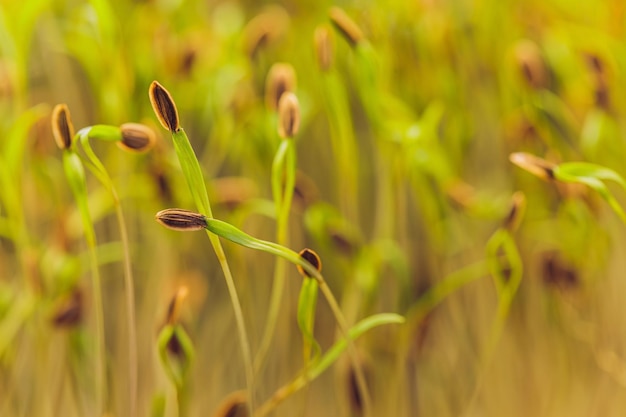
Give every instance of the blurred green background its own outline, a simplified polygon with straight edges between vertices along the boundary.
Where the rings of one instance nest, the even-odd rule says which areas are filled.
[[[97,124],[144,123],[155,131],[158,142],[150,152],[133,156],[107,143],[92,143],[114,182],[126,217],[135,285],[139,383],[137,415],[176,416],[176,396],[159,360],[156,341],[172,297],[182,285],[189,290],[179,316],[195,350],[187,380],[188,416],[211,416],[229,393],[246,387],[232,309],[219,265],[206,237],[164,229],[153,220],[156,212],[169,207],[194,208],[170,139],[155,118],[148,97],[149,84],[156,79],[174,96],[180,117],[204,171],[215,216],[265,240],[276,240],[276,220],[271,185],[272,160],[279,145],[275,110],[268,106],[268,74],[275,63],[287,63],[294,68],[302,119],[295,141],[298,171],[287,244],[291,249],[314,248],[322,259],[324,275],[350,325],[373,313],[393,312],[406,316],[406,324],[376,328],[355,342],[372,392],[372,416],[622,416],[626,411],[625,226],[602,198],[583,185],[540,179],[508,161],[512,152],[526,152],[556,163],[586,160],[625,175],[626,4],[619,0],[539,0],[292,1],[274,2],[194,0],[0,1],[0,416],[99,415],[94,406],[93,365],[94,330],[90,272],[83,228],[50,128],[50,113],[56,103],[67,103],[76,129]],[[111,196],[93,175],[88,175],[89,206],[98,238],[98,254],[103,290],[109,416],[129,415],[127,312],[124,296],[123,255]],[[280,313],[266,364],[256,375],[256,401],[261,403],[302,370],[302,342],[296,319],[301,278],[289,265]],[[224,242],[240,297],[253,355],[262,341],[276,258]],[[343,356],[332,368],[276,408],[271,416],[364,416],[355,394],[349,361]],[[314,334],[324,351],[340,336],[326,302],[319,298]],[[506,221],[514,191],[526,195],[518,229]],[[335,5],[358,26],[357,39],[345,35]],[[328,35],[329,62],[320,62],[320,31]],[[623,188],[608,186],[620,203],[626,202]],[[69,307],[75,320],[58,319]]]

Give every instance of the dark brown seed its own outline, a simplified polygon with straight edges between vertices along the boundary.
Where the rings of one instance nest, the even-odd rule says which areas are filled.
[[[520,191],[514,193],[511,200],[511,204],[509,212],[504,222],[503,226],[510,231],[513,232],[518,228],[520,224],[524,214],[526,205],[526,199],[524,193]]]
[[[544,283],[548,286],[555,287],[562,290],[574,288],[579,284],[579,279],[578,274],[575,268],[564,261],[557,251],[550,251],[543,254],[542,265],[542,278]]]
[[[269,109],[274,110],[278,109],[279,101],[282,95],[286,92],[291,92],[295,91],[296,85],[296,76],[295,71],[292,65],[287,63],[274,63],[268,73],[266,80],[265,97],[266,105]]]
[[[72,124],[68,107],[64,104],[59,104],[54,107],[51,119],[53,135],[58,147],[63,150],[71,148],[72,143],[72,139],[75,133],[73,124]]]
[[[294,137],[298,133],[300,122],[300,109],[297,97],[292,92],[285,92],[280,98],[278,106],[278,133],[280,137],[285,139]]]
[[[509,158],[512,163],[544,180],[554,180],[555,178],[554,169],[558,166],[554,163],[525,152],[519,152],[517,153],[510,154]]]
[[[205,229],[207,225],[205,216],[201,214],[187,210],[174,208],[159,211],[156,215],[156,219],[159,223],[168,228],[179,231],[196,231]]]
[[[306,248],[299,253],[300,257],[310,263],[313,267],[317,269],[318,272],[321,272],[322,267],[322,263],[320,258],[316,252],[310,249]],[[296,266],[300,274],[307,277],[312,277],[306,270],[299,265]]]
[[[162,126],[171,132],[177,132],[180,128],[178,114],[176,106],[169,92],[156,81],[153,81],[149,89],[149,97],[154,111]]]
[[[247,406],[247,396],[245,391],[235,391],[227,396],[222,402],[217,410],[213,416],[216,417],[249,417]]]
[[[268,44],[278,39],[287,31],[290,22],[289,15],[282,6],[272,5],[250,20],[244,29],[243,38],[245,51],[251,60],[255,59],[260,51]]]
[[[527,84],[531,87],[536,89],[548,87],[548,72],[539,48],[536,44],[528,40],[523,40],[518,43],[515,48],[515,56],[522,75]]]
[[[330,8],[329,14],[330,20],[333,25],[351,45],[352,47],[356,47],[364,38],[364,34],[357,24],[351,19],[343,9],[335,6]]]
[[[166,346],[167,350],[171,355],[175,357],[182,358],[184,354],[183,348],[178,336],[176,332],[174,332],[169,339]]]
[[[55,326],[61,328],[66,328],[73,327],[80,323],[83,316],[84,306],[82,294],[80,290],[75,290],[67,301],[63,304],[62,304],[53,317],[52,321]]]
[[[319,68],[323,71],[328,71],[332,67],[333,55],[334,50],[332,41],[331,32],[326,25],[317,27],[314,33],[314,45]]]
[[[135,152],[145,152],[149,150],[154,146],[156,139],[154,131],[145,125],[137,123],[125,123],[120,126],[122,137],[122,141],[117,143],[124,149]]]
[[[178,320],[179,313],[181,305],[183,301],[186,297],[188,293],[188,288],[182,285],[177,291],[170,301],[168,308],[166,319],[166,324],[175,324]]]
[[[355,238],[346,234],[346,233],[339,230],[332,230],[332,228],[329,232],[329,236],[335,247],[340,252],[349,257],[355,255],[358,250],[358,244],[355,240]]]

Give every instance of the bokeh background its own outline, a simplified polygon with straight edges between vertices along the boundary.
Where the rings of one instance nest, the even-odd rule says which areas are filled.
[[[92,283],[82,225],[50,128],[50,113],[56,103],[67,103],[75,127],[140,121],[155,130],[158,142],[149,153],[129,155],[110,143],[92,143],[115,183],[127,221],[135,283],[139,381],[138,416],[176,416],[176,395],[157,355],[157,336],[164,323],[169,302],[181,285],[189,289],[179,317],[196,350],[186,382],[190,416],[211,416],[228,394],[246,386],[234,319],[222,273],[204,233],[176,233],[154,222],[155,212],[170,207],[195,208],[167,132],[157,123],[148,98],[148,86],[156,79],[170,91],[205,174],[215,216],[265,240],[275,240],[276,225],[270,178],[272,161],[279,144],[275,110],[268,105],[268,73],[277,62],[293,67],[303,121],[296,137],[298,177],[289,224],[289,248],[313,247],[323,260],[323,273],[350,323],[374,313],[393,312],[406,316],[406,324],[377,327],[355,342],[372,391],[372,416],[620,416],[626,413],[625,226],[602,198],[586,187],[541,179],[509,162],[511,152],[527,152],[553,162],[587,161],[625,174],[626,5],[620,0],[490,0],[290,1],[140,0],[106,1],[1,0],[0,15],[0,416],[95,416],[93,376],[94,337]],[[88,174],[89,204],[96,230],[103,291],[110,415],[126,416],[129,402],[127,319],[120,238],[110,193]],[[256,401],[262,402],[302,371],[302,341],[296,318],[301,277],[290,266],[276,332],[265,367],[257,374]],[[253,354],[260,344],[267,315],[276,258],[224,242],[241,300]],[[361,416],[349,362],[343,356],[334,366],[274,410],[273,416]],[[325,350],[340,336],[328,306],[320,296],[314,335]],[[510,306],[504,308],[494,281],[494,263],[503,277],[522,274]],[[522,262],[512,266],[505,252],[489,250],[490,237],[506,228]],[[513,192],[526,195],[518,229],[507,224]],[[357,26],[357,38],[346,35],[330,7],[340,7]],[[329,49],[320,50],[319,31],[328,35]],[[623,189],[609,185],[619,202],[625,202]],[[71,306],[73,320],[58,319]]]

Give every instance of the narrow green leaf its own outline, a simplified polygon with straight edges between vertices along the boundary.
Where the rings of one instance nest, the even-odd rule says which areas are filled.
[[[312,380],[318,376],[337,360],[341,354],[348,346],[348,340],[353,340],[359,337],[367,331],[376,327],[387,324],[401,324],[405,322],[405,317],[392,313],[381,313],[365,318],[349,329],[347,338],[343,338],[336,342],[307,373],[307,379]]]
[[[251,236],[232,225],[217,219],[207,218],[207,230],[219,236],[238,244],[251,249],[258,250],[287,259],[290,262],[295,265],[299,265],[303,268],[313,277],[317,279],[321,277],[319,271],[308,262],[300,257],[295,251],[275,243],[255,238]]]
[[[314,326],[318,292],[319,288],[316,280],[312,278],[303,278],[302,285],[299,297],[297,317],[298,324],[303,336],[303,354],[306,365],[310,360],[313,361],[319,356],[321,349],[314,336]],[[313,358],[310,357],[313,349]]]
[[[580,183],[588,186],[597,192],[604,199],[620,218],[626,224],[626,214],[619,203],[602,180],[609,180],[617,182],[620,186],[626,190],[626,181],[618,174],[614,171],[598,165],[582,162],[577,162],[573,163],[563,163],[554,169],[555,178],[562,181]]]
[[[595,164],[584,162],[570,162],[566,163],[563,163],[557,166],[554,171],[555,177],[561,181],[576,182],[580,182],[587,177],[603,180],[609,180],[617,183],[626,190],[626,181],[616,172],[608,168]]]
[[[177,155],[187,183],[189,187],[195,203],[199,211],[208,217],[212,217],[212,213],[202,171],[194,151],[184,130],[182,128],[172,133],[172,137]]]

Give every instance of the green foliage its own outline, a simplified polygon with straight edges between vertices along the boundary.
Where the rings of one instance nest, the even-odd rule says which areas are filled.
[[[626,56],[621,2],[584,0],[360,2],[289,0],[268,7],[249,1],[0,1],[0,313],[0,416],[152,415],[162,417],[211,415],[234,390],[250,415],[440,416],[623,415],[626,410],[626,322],[622,310],[626,212],[625,206]],[[172,206],[178,214],[193,210],[193,228],[208,235],[167,231],[154,222],[154,214]],[[297,97],[298,113],[277,114],[271,103],[284,88]],[[297,83],[269,84],[268,75],[275,63],[294,70]],[[142,138],[154,149],[131,157],[115,148],[143,150],[137,122],[157,135]],[[323,262],[323,271],[300,256],[300,248],[313,248]],[[525,195],[526,210],[508,208],[509,196]],[[297,118],[300,126],[293,138],[281,139],[276,128],[292,131]],[[173,288],[189,296],[167,307]]]

